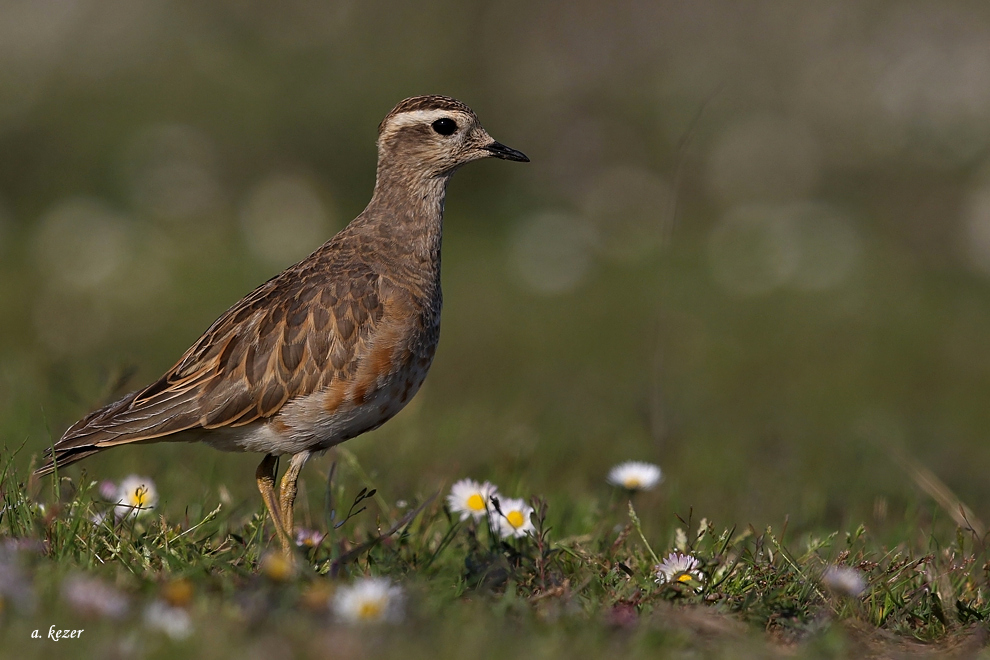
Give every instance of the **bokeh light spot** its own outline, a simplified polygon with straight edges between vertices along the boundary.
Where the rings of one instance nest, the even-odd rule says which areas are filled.
[[[990,187],[980,187],[970,193],[964,205],[961,232],[961,242],[964,255],[970,266],[976,270],[986,275],[990,275]]]
[[[813,190],[821,175],[821,165],[818,145],[813,135],[801,124],[792,120],[760,115],[731,125],[716,140],[709,157],[708,170],[709,185],[719,198],[727,202],[747,202],[769,200],[789,200],[804,197]]]
[[[241,206],[240,215],[241,227],[248,247],[257,258],[274,265],[286,265],[306,256],[332,236],[332,215],[310,181],[304,177],[286,174],[275,174],[259,183],[249,192]]]
[[[649,255],[658,245],[663,234],[664,224],[670,221],[671,188],[663,179],[645,169],[623,166],[606,170],[596,178],[587,192],[584,201],[584,213],[594,223],[600,252],[607,257],[620,261],[634,261]]]
[[[34,242],[36,265],[46,276],[59,284],[79,290],[91,289],[100,285],[119,272],[129,260],[132,248],[131,226],[128,220],[94,198],[73,198],[55,205],[41,217]]]
[[[131,187],[131,193],[136,208],[155,217],[167,220],[196,219],[219,209],[224,198],[216,172],[216,160],[212,141],[204,134],[190,126],[174,124],[151,126],[139,132],[127,149],[125,155],[126,171]]]
[[[747,205],[736,207],[726,214],[713,229],[709,239],[708,256],[713,278],[727,292],[742,295],[764,294],[785,285],[804,290],[817,291],[830,289],[845,281],[859,260],[862,251],[861,240],[849,221],[840,214],[826,206],[817,204],[785,204],[781,205]]]
[[[586,277],[592,264],[592,247],[594,231],[588,221],[579,217],[556,212],[548,212],[528,218],[516,227],[510,239],[509,259],[512,273],[525,288],[538,294],[549,295],[564,293],[575,289]]]

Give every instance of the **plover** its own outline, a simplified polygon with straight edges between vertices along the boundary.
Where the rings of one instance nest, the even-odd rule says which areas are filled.
[[[442,223],[446,187],[451,176],[463,164],[489,157],[528,163],[527,156],[492,139],[468,106],[450,97],[431,95],[404,99],[379,124],[377,177],[370,203],[350,224],[310,255],[245,296],[218,318],[166,374],[152,384],[90,414],[70,427],[52,449],[37,474],[43,475],[105,449],[125,444],[164,441],[203,441],[221,450],[265,453],[256,473],[258,486],[286,553],[291,547],[296,480],[309,456],[382,425],[406,405],[421,385],[433,360],[439,336],[442,297],[440,282]],[[277,456],[292,456],[275,497]]]

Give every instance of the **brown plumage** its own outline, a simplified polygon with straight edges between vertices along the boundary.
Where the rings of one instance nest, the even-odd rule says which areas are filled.
[[[443,207],[447,181],[459,166],[487,156],[526,162],[526,156],[491,139],[468,106],[447,96],[420,96],[401,101],[379,125],[377,178],[371,202],[357,218],[310,256],[258,287],[224,313],[165,375],[152,384],[90,414],[70,427],[55,445],[47,463],[36,472],[43,475],[107,448],[124,444],[160,441],[203,441],[223,450],[265,452],[256,476],[284,548],[289,551],[296,477],[310,455],[383,424],[401,409],[420,387],[433,358],[439,336],[441,302],[440,261]],[[293,456],[281,485],[280,503],[274,500],[275,457],[286,454]]]

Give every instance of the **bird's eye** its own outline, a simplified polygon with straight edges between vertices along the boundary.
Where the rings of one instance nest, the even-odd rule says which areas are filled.
[[[457,129],[457,124],[452,119],[444,117],[437,120],[432,123],[432,127],[435,132],[441,135],[446,136],[452,135]]]

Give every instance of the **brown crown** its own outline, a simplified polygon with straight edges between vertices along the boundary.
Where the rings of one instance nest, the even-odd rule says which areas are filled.
[[[401,113],[422,110],[451,110],[473,114],[472,110],[465,104],[453,98],[440,95],[426,95],[407,98],[399,102],[385,117],[379,125],[379,134],[391,118]]]

